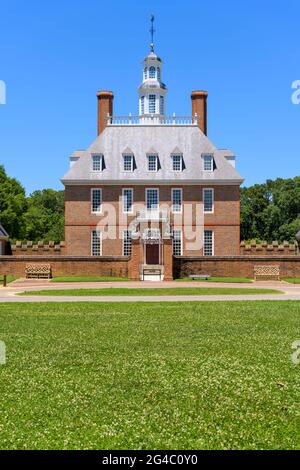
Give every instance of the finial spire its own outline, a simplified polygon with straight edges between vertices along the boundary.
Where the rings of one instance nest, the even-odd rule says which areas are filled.
[[[152,13],[150,20],[151,18],[151,27],[150,31],[151,35],[151,42],[150,47],[152,52],[154,52],[154,35],[155,31],[154,26],[154,20],[155,18],[153,14]]]

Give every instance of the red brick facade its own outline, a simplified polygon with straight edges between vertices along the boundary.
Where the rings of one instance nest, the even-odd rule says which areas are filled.
[[[240,193],[239,186],[208,186],[214,190],[214,213],[205,214],[202,220],[203,206],[203,186],[171,185],[155,185],[159,190],[159,205],[168,211],[171,227],[176,228],[177,223],[184,223],[183,232],[183,240],[182,255],[187,256],[201,256],[203,252],[202,248],[190,247],[188,231],[196,232],[202,242],[202,233],[204,228],[214,231],[214,256],[240,255]],[[133,185],[129,187],[133,189],[134,213],[124,215],[122,209],[122,189],[130,186],[118,186],[96,185],[92,188],[102,188],[102,214],[93,214],[91,210],[91,186],[66,186],[65,193],[65,232],[66,254],[70,256],[89,256],[91,252],[91,233],[101,221],[107,220],[115,239],[104,239],[102,245],[102,256],[122,256],[122,237],[121,232],[126,229],[135,218],[138,211],[145,207],[145,189],[152,186]],[[171,209],[171,188],[182,188],[182,197],[183,215],[173,215]],[[192,214],[188,218],[188,212]]]

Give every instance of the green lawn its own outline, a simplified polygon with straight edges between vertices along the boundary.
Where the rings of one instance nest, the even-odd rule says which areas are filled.
[[[252,279],[246,278],[225,277],[224,277],[212,277],[208,279],[200,279],[184,278],[176,279],[176,281],[181,282],[193,281],[196,282],[207,282],[236,283],[252,283],[253,281]]]
[[[129,281],[129,279],[125,278],[108,277],[90,276],[70,276],[66,277],[58,277],[51,279],[51,282],[120,282]]]
[[[7,275],[7,283],[9,283],[15,280],[16,279],[15,277],[11,275]],[[0,275],[0,285],[4,284],[3,283],[3,275]]]
[[[41,296],[145,296],[162,296],[169,295],[173,296],[192,295],[245,295],[268,294],[275,294],[284,293],[280,291],[272,289],[255,288],[247,289],[241,288],[189,287],[167,288],[116,288],[96,288],[62,289],[52,290],[26,291],[18,295]]]
[[[283,279],[283,280],[289,283],[298,284],[300,284],[300,278],[287,278]]]
[[[288,301],[262,302],[189,303],[171,302],[163,305],[144,303],[70,303],[0,304],[0,340],[5,341],[7,350],[7,365],[0,365],[0,449],[6,449],[234,449],[300,449],[300,366],[293,365],[290,358],[292,342],[300,336],[299,323],[299,302]]]

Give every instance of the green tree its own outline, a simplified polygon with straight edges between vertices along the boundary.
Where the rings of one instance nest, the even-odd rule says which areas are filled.
[[[27,203],[24,189],[17,180],[8,176],[5,171],[4,166],[0,165],[0,220],[3,225],[9,234],[11,238],[22,238],[24,233],[23,220],[23,215],[27,208]]]

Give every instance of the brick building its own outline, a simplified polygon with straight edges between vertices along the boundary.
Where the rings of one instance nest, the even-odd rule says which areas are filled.
[[[139,101],[139,116],[117,117],[113,115],[113,93],[109,91],[97,92],[98,106],[98,136],[87,150],[74,152],[70,158],[70,168],[62,179],[65,189],[65,248],[67,256],[90,256],[95,257],[116,256],[131,257],[133,261],[133,279],[172,279],[172,256],[197,257],[232,256],[240,254],[240,185],[243,180],[235,168],[235,156],[230,150],[217,149],[207,137],[207,91],[193,91],[191,95],[191,117],[166,116],[167,89],[162,80],[162,61],[154,51],[153,42],[151,49],[143,62],[143,81],[138,89]]]

